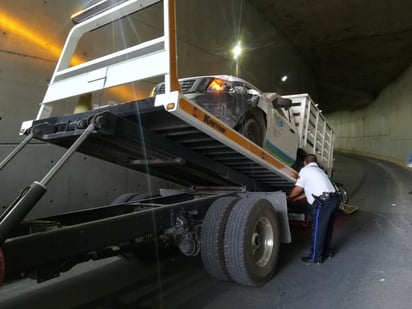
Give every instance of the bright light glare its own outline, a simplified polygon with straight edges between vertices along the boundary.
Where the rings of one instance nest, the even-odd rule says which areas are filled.
[[[31,28],[28,24],[27,26],[23,24],[18,20],[0,11],[0,28],[20,36],[26,40],[36,45],[49,51],[50,54],[57,58],[59,57],[61,50],[60,46],[49,41],[47,37],[42,33],[31,30]],[[75,65],[85,61],[75,56],[74,56],[72,60],[72,64]]]
[[[239,40],[236,45],[233,49],[232,51],[234,59],[238,59],[242,52],[242,50],[241,45]]]
[[[281,81],[284,82],[289,78],[287,77],[289,76],[285,75],[283,77],[282,75]]]
[[[50,41],[46,34],[31,30],[30,25],[26,25],[19,20],[3,12],[0,12],[0,28],[3,31],[8,31],[17,35],[23,38],[24,40],[47,50],[53,57],[58,58],[61,52],[62,48],[60,45]],[[136,98],[135,92],[131,91],[130,87],[124,86],[113,88],[110,91],[114,93],[114,95],[123,101],[128,101]],[[73,55],[71,63],[73,65],[77,65],[85,62],[85,60],[80,57]]]

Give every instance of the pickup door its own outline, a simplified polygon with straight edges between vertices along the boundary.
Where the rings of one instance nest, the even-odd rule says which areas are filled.
[[[264,145],[264,149],[281,160],[288,165],[290,166],[295,162],[298,146],[298,139],[297,132],[293,125],[288,121],[288,111],[281,108],[276,108],[272,105],[268,105],[267,120],[267,130]]]

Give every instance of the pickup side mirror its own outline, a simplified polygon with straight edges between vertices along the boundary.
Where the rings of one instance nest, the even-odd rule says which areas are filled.
[[[285,108],[283,109],[288,110],[292,105],[292,101],[289,99],[280,97],[276,97],[272,102],[273,107],[276,108]]]
[[[242,96],[246,97],[248,93],[246,88],[242,86],[234,86],[234,87],[230,89],[233,91],[230,91],[236,95]]]
[[[246,102],[254,107],[256,107],[259,101],[260,96],[259,92],[253,89],[249,89],[243,86],[235,86],[234,88],[233,86],[231,93],[232,93],[236,96],[237,96],[239,102],[241,101]]]

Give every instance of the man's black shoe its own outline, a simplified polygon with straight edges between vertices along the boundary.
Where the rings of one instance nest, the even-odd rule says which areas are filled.
[[[312,257],[310,256],[305,256],[307,257],[303,257],[301,258],[303,262],[310,263],[314,263],[319,264],[323,263],[323,259],[312,259]]]
[[[331,250],[325,251],[322,255],[323,258],[326,259],[330,259],[334,257],[336,253],[332,248]]]

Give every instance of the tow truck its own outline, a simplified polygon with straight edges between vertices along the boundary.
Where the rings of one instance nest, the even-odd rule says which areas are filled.
[[[291,243],[286,197],[297,179],[297,171],[270,147],[271,135],[280,134],[276,129],[286,124],[290,134],[296,137],[295,147],[317,155],[325,170],[332,171],[334,134],[321,112],[307,94],[289,96],[286,104],[281,104],[277,93],[253,93],[266,102],[266,137],[261,146],[205,109],[182,91],[177,74],[175,11],[175,0],[122,0],[118,1],[102,1],[73,17],[76,23],[69,34],[36,118],[23,122],[20,133],[26,137],[0,164],[1,171],[33,138],[68,149],[43,178],[26,187],[0,217],[0,281],[30,276],[41,282],[55,277],[79,263],[130,253],[147,257],[171,247],[177,248],[186,256],[201,255],[204,267],[211,276],[249,286],[261,286],[271,279],[274,273],[281,243]],[[46,192],[48,184],[75,152],[80,152],[117,165],[159,177],[179,185],[182,189],[162,189],[158,192],[126,192],[109,204],[42,218],[26,219],[27,215]],[[70,64],[80,38],[86,34],[131,14],[140,12],[155,5],[163,6],[163,35],[110,54],[75,65]],[[95,108],[90,107],[90,94],[122,85],[161,76],[165,91],[154,96],[120,104],[109,104]],[[73,113],[54,114],[54,108],[74,98],[78,101]],[[282,142],[276,142],[279,149],[283,147]]]

